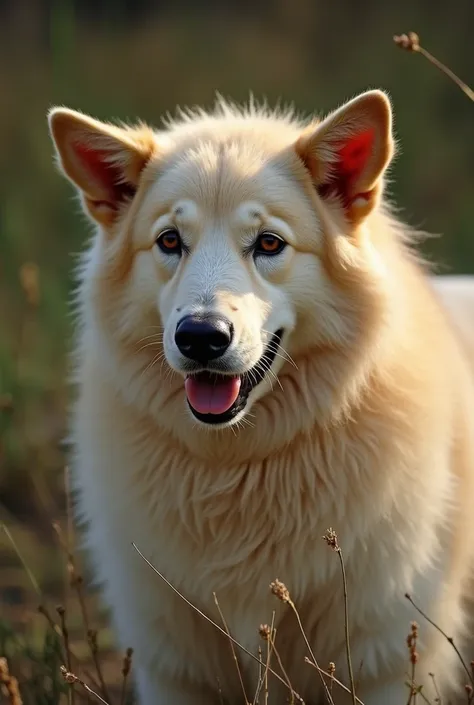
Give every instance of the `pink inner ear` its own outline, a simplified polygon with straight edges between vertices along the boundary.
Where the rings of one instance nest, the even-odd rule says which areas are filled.
[[[354,199],[365,194],[357,192],[354,186],[365,168],[372,152],[374,142],[375,132],[372,127],[351,137],[340,146],[337,152],[338,160],[332,175],[327,183],[322,184],[319,188],[319,192],[322,197],[326,198],[333,194],[337,195],[341,200],[343,205],[346,209]]]
[[[121,175],[120,170],[106,161],[107,152],[90,148],[81,143],[75,143],[75,149],[76,153],[92,179],[104,189],[104,198],[100,200],[109,201],[113,205],[117,205],[125,196],[133,194],[133,187],[129,184],[120,182]]]
[[[350,138],[339,150],[339,159],[338,170],[341,175],[348,179],[353,180],[361,174],[365,167],[372,151],[374,140],[374,129],[370,128]]]

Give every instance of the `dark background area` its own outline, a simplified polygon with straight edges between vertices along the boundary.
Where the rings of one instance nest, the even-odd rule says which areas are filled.
[[[383,87],[392,95],[399,148],[389,191],[400,208],[399,215],[411,224],[439,235],[423,244],[424,252],[446,272],[474,272],[474,136],[474,104],[451,82],[421,56],[402,51],[393,43],[392,35],[415,29],[426,47],[469,83],[474,83],[474,0],[398,0],[390,3],[373,0],[259,0],[177,0],[172,4],[143,0],[5,0],[0,3],[0,520],[7,524],[46,595],[61,595],[64,584],[64,566],[50,522],[64,515],[64,467],[67,462],[61,442],[66,431],[68,395],[67,374],[71,327],[69,305],[75,256],[85,242],[88,231],[70,187],[55,170],[46,119],[47,110],[55,103],[82,110],[99,118],[129,120],[141,118],[159,126],[160,116],[179,105],[212,104],[216,90],[238,101],[246,101],[251,91],[257,99],[294,103],[298,111],[324,113],[367,88]],[[36,603],[18,556],[0,530],[0,619],[26,624],[30,618],[27,605]]]

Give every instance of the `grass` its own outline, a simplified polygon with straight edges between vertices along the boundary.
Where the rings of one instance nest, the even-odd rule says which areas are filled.
[[[10,705],[75,705],[78,688],[86,694],[86,700],[94,699],[107,705],[133,705],[135,701],[130,681],[133,651],[129,648],[121,658],[110,647],[110,638],[107,629],[96,629],[96,620],[103,625],[106,621],[97,609],[97,596],[88,590],[85,582],[77,567],[77,560],[72,550],[65,552],[64,543],[60,547],[69,579],[70,596],[68,600],[69,609],[62,604],[51,606],[51,600],[44,595],[32,570],[21,553],[8,527],[3,527],[19,560],[23,566],[37,600],[36,614],[30,613],[27,626],[20,633],[4,621],[0,620],[0,656],[5,659],[4,666],[16,679],[19,691],[14,694],[7,690]],[[55,531],[61,534],[61,530],[56,523]]]
[[[57,509],[40,477],[29,479],[41,501],[43,511],[38,524],[48,524],[56,540],[56,552],[61,556],[62,574],[55,577],[52,590],[46,596],[35,570],[20,548],[14,532],[4,523],[3,531],[25,575],[35,600],[26,608],[27,620],[22,617],[16,624],[0,619],[0,696],[9,705],[75,705],[80,702],[99,702],[105,705],[135,705],[132,683],[133,655],[131,648],[124,654],[116,654],[112,645],[106,617],[99,607],[96,593],[89,590],[79,568],[74,547],[69,499],[68,474],[66,470],[64,493],[66,512],[65,521],[51,520],[51,513]],[[37,313],[42,296],[39,267],[33,263],[26,263],[20,268],[19,281],[25,298],[18,315],[18,336],[10,352],[9,369],[15,369],[17,384],[12,386],[12,391],[0,393],[0,431],[16,429],[11,447],[0,440],[0,457],[23,455],[24,465],[37,460],[38,445],[30,438],[21,444],[21,430],[26,428],[31,413],[38,413],[39,407],[33,403],[23,404],[22,381],[35,382],[28,359],[38,331]],[[228,638],[242,690],[242,700],[245,705],[268,704],[271,695],[270,676],[280,681],[287,688],[290,702],[304,702],[287,675],[277,647],[277,636],[274,624],[257,626],[267,653],[253,654],[231,636],[215,594],[214,598],[222,623],[222,627],[185,598],[147,559],[135,545],[137,551],[159,577],[204,619]],[[335,532],[330,528],[323,538],[339,559],[344,592],[345,638],[349,683],[344,685],[335,675],[336,665],[330,662],[326,671],[316,660],[296,606],[283,582],[276,580],[270,586],[272,593],[292,610],[308,652],[304,664],[314,669],[323,686],[327,704],[337,705],[337,692],[342,691],[350,695],[353,705],[364,705],[357,695],[350,648],[350,614],[343,553]],[[417,705],[417,699],[430,703],[423,693],[423,684],[416,683],[417,645],[420,626],[413,621],[407,639],[407,705]],[[417,34],[412,32],[394,37],[395,43],[403,49],[423,56],[453,81],[472,102],[474,98],[473,90],[421,45]],[[468,666],[454,641],[418,607],[410,595],[405,595],[421,616],[441,633],[457,654],[467,679],[465,689],[467,705],[474,703],[474,661]],[[240,650],[259,663],[259,675],[253,698],[247,694],[239,665]],[[51,601],[61,583],[64,602],[52,606]],[[436,674],[430,674],[436,692],[438,692]],[[442,705],[439,693],[434,702]],[[42,563],[48,563],[41,551]]]
[[[78,570],[73,552],[66,553],[70,586],[76,596],[76,604],[82,617],[83,639],[79,642],[83,648],[77,650],[77,643],[71,638],[66,607],[57,604],[53,613],[43,598],[40,588],[8,528],[4,527],[40,601],[37,611],[43,622],[39,630],[31,625],[27,633],[20,635],[0,620],[0,689],[9,705],[72,705],[80,701],[101,703],[105,705],[136,705],[131,682],[133,652],[128,648],[121,661],[114,655],[110,667],[105,671],[104,655],[100,646],[99,631],[90,627],[94,596],[87,593],[83,579]],[[244,705],[261,705],[261,695],[267,705],[270,695],[269,676],[273,676],[288,689],[289,703],[304,705],[304,701],[288,677],[276,645],[276,630],[273,625],[260,625],[258,630],[267,647],[267,655],[264,660],[261,650],[254,655],[231,635],[215,594],[214,599],[223,624],[223,628],[179,592],[167,579],[144,555],[134,543],[136,551],[161,580],[189,606],[229,640],[241,685]],[[344,590],[345,640],[350,683],[345,684],[335,677],[335,664],[330,663],[327,671],[320,667],[314,655],[297,607],[284,583],[277,579],[268,586],[273,595],[292,610],[309,654],[303,662],[315,670],[321,682],[328,705],[338,705],[337,690],[350,694],[353,705],[365,705],[357,696],[350,649],[349,597],[347,591],[343,553],[334,530],[329,529],[323,538],[339,559]],[[418,697],[429,705],[442,704],[440,695],[432,702],[423,694],[423,684],[416,682],[417,646],[419,625],[412,621],[407,639],[407,705],[416,705]],[[474,660],[470,670],[452,637],[448,635],[419,608],[411,596],[407,594],[407,598],[423,619],[440,632],[454,650],[467,677],[465,688],[467,705],[474,703]],[[248,699],[239,664],[238,650],[243,651],[259,664],[259,675],[254,698]],[[430,674],[436,689],[436,674]]]

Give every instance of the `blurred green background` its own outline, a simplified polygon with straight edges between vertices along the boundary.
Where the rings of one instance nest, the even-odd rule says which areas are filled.
[[[69,306],[75,257],[89,234],[70,187],[54,169],[46,119],[47,109],[55,103],[79,109],[100,118],[145,119],[159,126],[161,115],[181,104],[211,104],[216,90],[241,102],[252,91],[257,98],[294,103],[298,110],[324,112],[366,88],[387,88],[393,99],[400,150],[389,187],[404,220],[441,236],[426,242],[424,252],[441,264],[442,271],[470,272],[474,270],[474,106],[458,88],[419,55],[402,51],[393,44],[392,35],[411,30],[419,32],[422,44],[469,83],[474,83],[474,0],[398,0],[394,2],[366,0],[177,0],[173,3],[144,0],[3,0],[0,4],[0,519],[8,524],[47,594],[61,594],[64,572],[56,547],[50,521],[64,514],[64,451],[61,443],[66,430],[68,394],[67,359],[71,329]],[[0,606],[3,614],[18,619],[29,588],[18,586],[17,561],[3,533],[0,537]]]

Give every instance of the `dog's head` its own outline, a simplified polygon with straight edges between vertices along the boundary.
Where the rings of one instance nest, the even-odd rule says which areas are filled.
[[[191,418],[208,427],[222,428],[242,421],[257,401],[279,395],[279,406],[292,395],[293,376],[309,354],[322,360],[332,353],[348,357],[359,344],[358,359],[365,356],[364,336],[375,316],[375,293],[381,265],[371,238],[381,196],[384,173],[393,153],[390,104],[384,93],[371,90],[345,104],[323,120],[306,123],[252,109],[242,112],[221,103],[213,114],[191,113],[156,133],[143,124],[133,128],[113,126],[68,109],[56,108],[49,113],[50,128],[62,170],[78,189],[85,212],[98,227],[84,266],[81,304],[90,328],[96,330],[104,360],[126,395],[156,407],[168,418],[187,409]],[[290,385],[281,391],[278,375]],[[323,380],[319,380],[321,394],[325,394]]]

